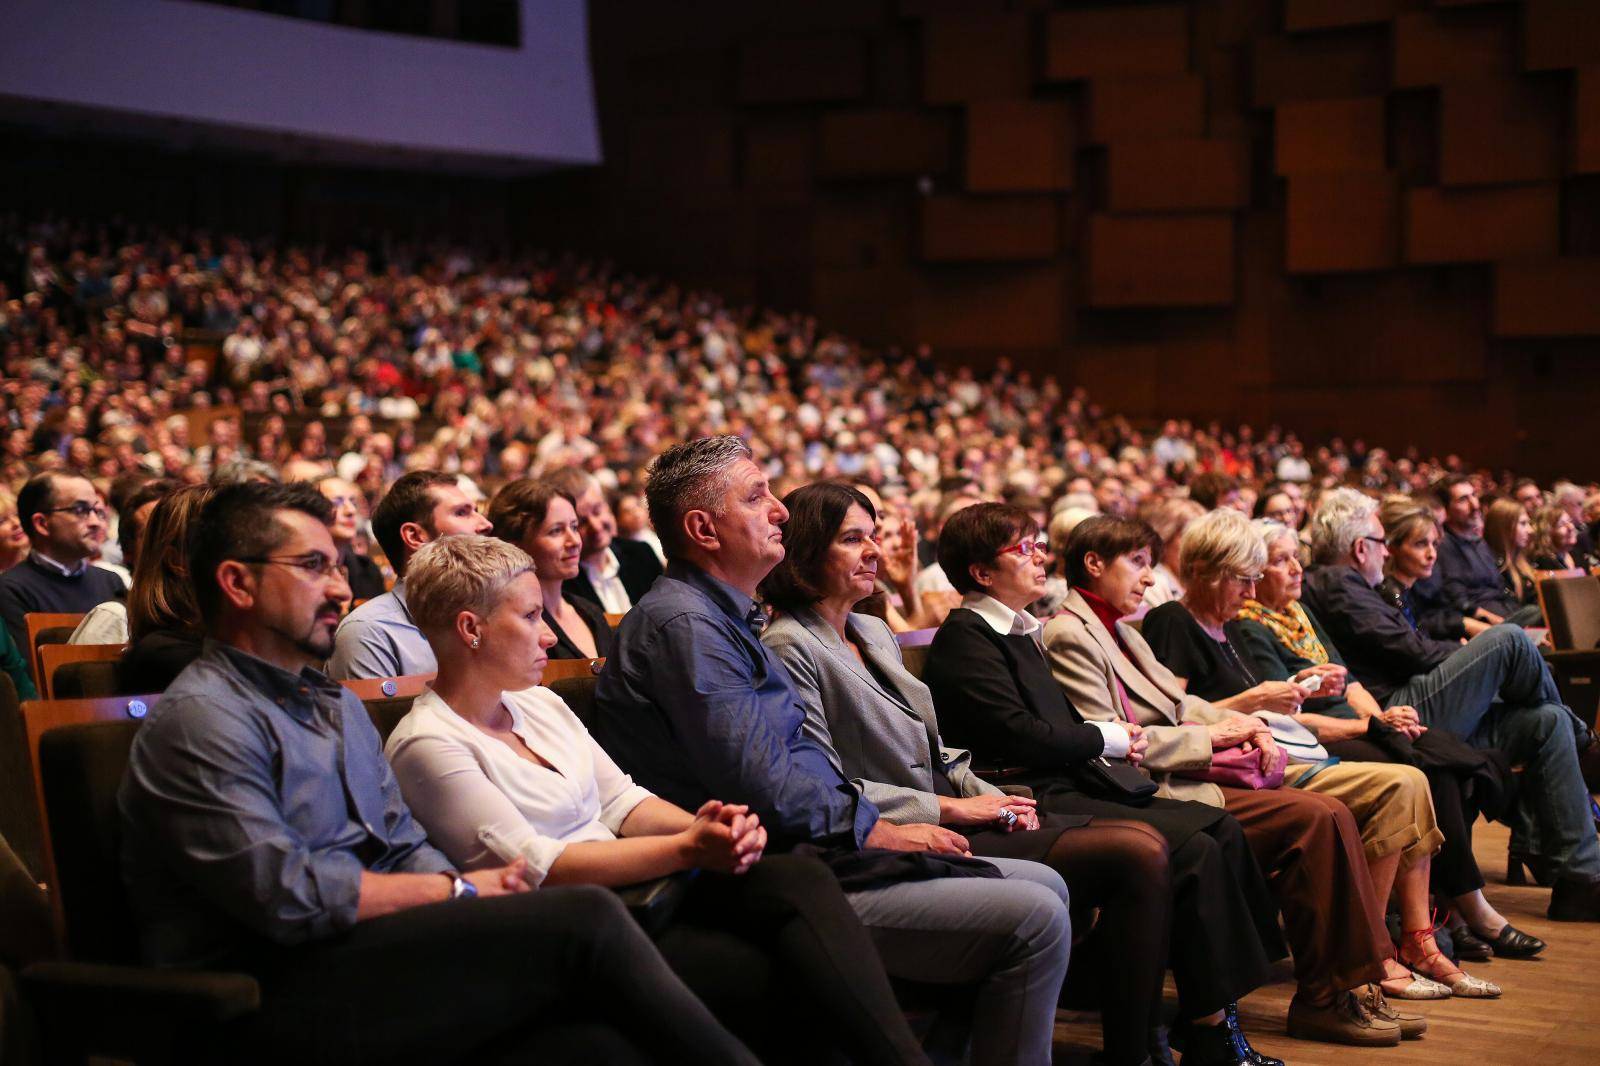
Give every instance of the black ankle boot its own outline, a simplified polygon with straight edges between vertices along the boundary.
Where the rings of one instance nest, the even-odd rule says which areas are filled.
[[[1183,1066],[1253,1066],[1250,1060],[1240,1055],[1234,1045],[1232,1034],[1226,1021],[1220,1024],[1204,1025],[1188,1022],[1183,1024],[1181,1033],[1173,1032],[1175,1045],[1181,1049]]]
[[[1600,922],[1600,878],[1563,878],[1556,881],[1551,893],[1547,916],[1550,920]]]
[[[1252,1047],[1244,1033],[1239,1022],[1237,1003],[1229,1003],[1224,1009],[1225,1025],[1230,1035],[1231,1046],[1237,1057],[1253,1066],[1285,1066],[1283,1061],[1263,1054]]]

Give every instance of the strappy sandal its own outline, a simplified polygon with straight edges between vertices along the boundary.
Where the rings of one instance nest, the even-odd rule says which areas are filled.
[[[1400,949],[1400,960],[1425,977],[1447,988],[1452,995],[1461,998],[1498,998],[1503,992],[1497,984],[1470,976],[1449,960],[1439,949],[1434,937],[1435,927],[1405,932]]]

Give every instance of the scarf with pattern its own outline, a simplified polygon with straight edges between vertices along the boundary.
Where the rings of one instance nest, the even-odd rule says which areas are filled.
[[[1294,654],[1315,664],[1328,664],[1328,653],[1313,628],[1308,617],[1298,601],[1291,602],[1285,612],[1272,611],[1256,600],[1249,598],[1239,610],[1237,618],[1262,623]]]

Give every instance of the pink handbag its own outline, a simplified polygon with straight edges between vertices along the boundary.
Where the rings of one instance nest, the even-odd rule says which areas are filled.
[[[1288,753],[1279,746],[1277,756],[1270,769],[1263,771],[1260,766],[1260,750],[1253,748],[1247,752],[1241,745],[1213,752],[1211,766],[1204,769],[1184,772],[1176,776],[1206,781],[1222,786],[1246,789],[1269,789],[1283,786]]]

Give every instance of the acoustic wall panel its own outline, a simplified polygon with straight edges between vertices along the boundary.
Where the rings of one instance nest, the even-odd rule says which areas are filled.
[[[975,192],[1021,192],[1066,190],[1072,188],[1076,139],[1072,113],[1066,102],[1016,100],[975,102],[966,108],[966,188]]]
[[[1107,178],[1108,207],[1114,212],[1141,212],[1231,210],[1249,206],[1249,177],[1246,141],[1192,138],[1115,142],[1109,147]]]
[[[1574,83],[1572,170],[1578,173],[1600,173],[1600,64],[1583,68],[1577,72]]]
[[[1324,173],[1378,173],[1386,170],[1385,103],[1381,97],[1289,102],[1275,108],[1275,172],[1280,175]]]
[[[1522,17],[1523,67],[1529,71],[1572,68],[1600,62],[1600,21],[1593,0],[1522,0]]]
[[[1230,216],[1117,216],[1096,213],[1090,220],[1088,267],[1088,306],[1100,308],[1166,306],[1226,306],[1234,301],[1234,223]]]
[[[1017,99],[1028,95],[1033,64],[1029,38],[1029,21],[1026,15],[997,12],[976,14],[970,6],[967,14],[930,18],[922,25],[923,98],[927,103],[943,104],[992,99]]]
[[[863,98],[867,84],[867,53],[865,39],[849,34],[809,34],[757,39],[746,42],[740,49],[738,97],[743,104],[786,104],[854,101]]]
[[[1052,12],[1048,17],[1046,43],[1046,78],[1062,80],[1114,76],[1166,75],[1185,73],[1189,68],[1189,14],[1185,5],[1139,5],[1124,4],[1101,8],[1086,8]]]
[[[825,113],[819,123],[819,172],[822,177],[839,178],[914,176],[945,171],[950,163],[950,127],[943,115],[908,109],[873,109]]]
[[[1384,270],[1398,266],[1400,239],[1400,191],[1396,177],[1385,173],[1304,173],[1289,176],[1286,209],[1286,268],[1294,274]]]
[[[1564,258],[1496,264],[1495,272],[1494,309],[1494,333],[1499,336],[1514,337],[1566,336],[1573,335],[1600,336],[1600,258]]]
[[[1515,9],[1500,7],[1479,11],[1451,13],[1442,18],[1437,12],[1402,13],[1393,23],[1394,87],[1402,88],[1435,86],[1497,74],[1509,74],[1517,69]]]
[[[1440,90],[1440,181],[1446,185],[1479,185],[1554,180],[1563,174],[1565,90],[1559,80],[1505,76],[1448,84]]]
[[[1059,251],[1060,231],[1059,207],[1054,197],[1044,196],[969,197],[963,196],[930,196],[922,199],[922,258],[931,262],[996,261],[1038,260],[1051,258]]]
[[[1181,75],[1148,79],[1098,78],[1091,83],[1088,93],[1090,140],[1102,144],[1121,140],[1172,137],[1197,137],[1204,134],[1206,125],[1206,85],[1201,77]]]
[[[1396,14],[1400,7],[1400,0],[1284,0],[1284,26],[1291,32],[1326,29],[1386,22]]]
[[[1290,101],[1382,95],[1388,87],[1390,61],[1386,31],[1359,29],[1325,33],[1255,38],[1251,55],[1253,104],[1261,109]]]
[[[1559,251],[1559,188],[1553,184],[1473,189],[1421,188],[1408,191],[1406,204],[1405,260],[1412,263],[1489,262],[1508,259],[1552,257]]]

